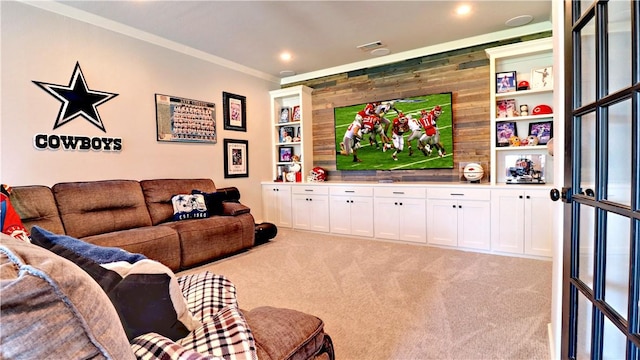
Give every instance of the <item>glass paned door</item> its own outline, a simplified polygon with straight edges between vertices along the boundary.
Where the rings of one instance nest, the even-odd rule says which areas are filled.
[[[640,173],[640,47],[638,43],[640,35],[640,5],[638,0],[565,0],[565,38],[572,43],[565,47],[565,93],[565,149],[565,205],[563,306],[562,357],[570,359],[640,359],[639,309],[640,305],[640,194],[638,177]]]

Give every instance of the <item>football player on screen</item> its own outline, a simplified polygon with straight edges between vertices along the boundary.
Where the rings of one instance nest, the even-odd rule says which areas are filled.
[[[346,156],[353,155],[353,162],[362,162],[357,156],[357,150],[360,146],[362,123],[362,121],[360,121],[356,118],[348,127],[343,138],[343,140],[340,144],[341,149],[340,153]]]
[[[392,154],[392,158],[397,162],[397,153],[402,151],[404,147],[404,140],[403,133],[409,130],[407,117],[401,112],[397,116],[393,121],[392,126],[392,139],[393,145],[395,149],[394,153]]]

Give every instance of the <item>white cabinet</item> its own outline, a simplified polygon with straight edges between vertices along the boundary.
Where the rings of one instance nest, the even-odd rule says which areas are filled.
[[[291,185],[284,185],[262,184],[262,200],[264,221],[272,223],[279,227],[292,227],[292,215],[291,192]]]
[[[271,118],[272,128],[271,141],[272,145],[271,149],[273,162],[272,169],[274,180],[306,182],[306,177],[313,166],[312,108],[311,95],[313,89],[306,86],[301,85],[270,91],[271,103]],[[293,165],[292,156],[296,154],[299,158],[300,172],[297,179],[294,173],[292,177],[285,176]],[[299,114],[295,118],[291,115],[294,113]]]
[[[553,106],[553,49],[552,38],[546,38],[487,49],[486,52],[490,59],[490,114],[491,134],[490,179],[492,184],[496,184],[528,182],[533,174],[533,182],[538,182],[537,177],[544,177],[544,181],[548,183],[553,182],[553,157],[548,156],[548,147],[546,143],[553,135],[554,114],[538,114],[533,112],[537,105]],[[503,92],[499,91],[497,74],[515,73],[516,84],[523,80],[529,82],[531,89]],[[512,146],[508,140],[512,134],[521,140],[537,133],[540,145]],[[545,68],[549,72],[547,86],[537,85],[538,81],[533,81],[532,76],[538,77]],[[528,107],[528,115],[521,117],[520,108],[523,104]],[[519,159],[526,159],[532,161],[519,161]]]
[[[422,243],[426,243],[426,209],[425,188],[417,187],[385,186],[385,187],[374,187],[374,233],[376,238],[407,241]]]
[[[497,189],[491,191],[491,231],[492,235],[491,246],[493,251],[548,257],[552,257],[553,235],[553,217],[552,204],[549,198],[549,188],[542,189]]]
[[[353,235],[367,237],[373,237],[374,233],[374,224],[373,215],[374,211],[373,198],[373,189],[370,187],[336,186],[330,188],[330,226],[331,232],[336,234]]]
[[[315,186],[311,185],[303,185],[297,186],[293,185],[292,191],[293,228],[298,229],[322,232],[329,232],[329,208],[328,187],[319,185]]]
[[[490,250],[490,189],[444,188],[440,189],[427,189],[427,239],[429,244],[468,248],[482,250]]]

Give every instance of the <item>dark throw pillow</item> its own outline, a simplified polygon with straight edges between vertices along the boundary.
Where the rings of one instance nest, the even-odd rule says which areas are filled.
[[[106,293],[116,309],[128,339],[131,340],[139,335],[154,332],[176,341],[182,338],[201,325],[189,312],[175,275],[165,266],[155,261],[144,258],[132,264],[126,261],[117,261],[101,265],[90,258],[61,243],[52,242],[48,237],[53,234],[35,226],[32,230],[32,237],[36,239],[33,243],[39,245],[43,243],[48,250],[73,262],[90,275]]]
[[[144,255],[131,253],[120,248],[114,247],[107,247],[99,246],[65,235],[61,235],[50,232],[38,226],[32,227],[32,242],[40,246],[50,250],[52,246],[58,244],[63,247],[69,249],[78,254],[90,259],[99,264],[112,263],[110,262],[123,261],[133,263],[146,258]]]
[[[203,192],[198,190],[193,190],[191,194],[198,194],[203,196],[208,211],[210,216],[215,215],[223,215],[223,201],[227,200],[227,197],[225,193],[218,192],[208,193]]]

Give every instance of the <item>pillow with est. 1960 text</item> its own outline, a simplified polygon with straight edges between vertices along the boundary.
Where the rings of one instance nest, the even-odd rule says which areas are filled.
[[[208,212],[204,196],[201,194],[179,194],[173,196],[171,200],[174,212],[173,219],[175,221],[189,219],[204,218],[209,217],[209,212]]]
[[[190,313],[174,273],[169,268],[158,262],[146,258],[132,263],[122,259],[113,262],[100,264],[74,249],[70,244],[82,241],[65,235],[53,234],[34,225],[32,232],[32,242],[47,249],[56,254],[73,262],[90,275],[106,293],[116,309],[129,340],[146,333],[155,332],[173,340],[182,338],[201,325]],[[80,247],[84,249],[90,248],[99,252],[102,247],[86,243],[87,247]],[[60,237],[65,237],[65,241],[60,241]]]

